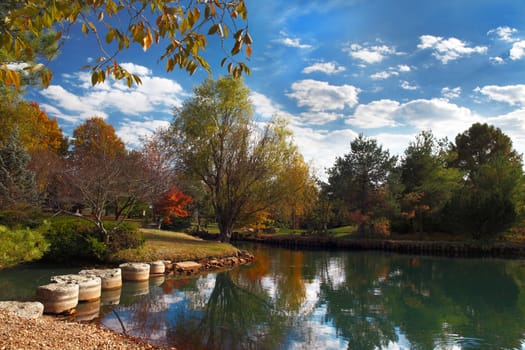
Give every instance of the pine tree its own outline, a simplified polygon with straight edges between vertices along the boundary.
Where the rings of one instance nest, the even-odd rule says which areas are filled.
[[[37,204],[37,192],[34,173],[27,168],[30,157],[26,149],[22,146],[17,128],[16,127],[6,141],[0,140],[0,208],[4,208],[8,206],[23,204]]]

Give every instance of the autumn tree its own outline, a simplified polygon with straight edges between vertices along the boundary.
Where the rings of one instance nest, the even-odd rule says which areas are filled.
[[[37,196],[35,178],[34,173],[28,169],[28,163],[30,159],[29,155],[24,147],[23,147],[19,138],[18,130],[15,128],[7,140],[0,140],[0,208],[17,205],[33,205],[37,204]]]
[[[195,177],[205,185],[209,194],[223,241],[228,241],[231,237],[234,225],[241,217],[265,210],[282,197],[282,189],[276,182],[276,178],[290,161],[295,150],[289,139],[290,134],[282,121],[274,121],[261,128],[253,120],[253,107],[249,97],[249,92],[241,79],[221,78],[216,81],[208,80],[194,90],[194,96],[183,103],[182,107],[175,110],[175,118],[170,130],[174,147],[178,156],[178,164],[182,171]]]
[[[351,151],[342,157],[337,157],[334,166],[328,170],[328,179],[329,189],[333,198],[342,200],[349,209],[351,221],[358,223],[360,234],[364,234],[368,231],[374,231],[374,220],[382,216],[387,194],[387,180],[397,161],[397,157],[390,155],[389,151],[382,148],[375,139],[367,138],[361,134],[350,143]]]
[[[516,192],[520,190],[523,176],[521,156],[513,148],[511,139],[498,128],[484,124],[476,123],[464,132],[456,136],[455,143],[450,145],[450,167],[456,167],[466,173],[463,188],[456,193],[448,209],[448,214],[455,230],[470,234],[477,239],[492,237],[506,230],[516,220]]]
[[[158,228],[160,229],[163,222],[169,224],[171,224],[172,217],[183,218],[190,216],[190,214],[187,210],[187,206],[192,202],[192,197],[187,195],[173,186],[169,190],[162,195],[153,205],[153,209],[157,222]]]
[[[51,1],[41,0],[26,2],[8,0],[0,4],[0,14],[2,18],[0,26],[0,50],[7,53],[0,63],[0,83],[19,86],[21,73],[7,64],[14,62],[26,62],[25,71],[43,71],[40,75],[42,85],[48,86],[53,73],[43,67],[43,60],[39,60],[34,49],[34,40],[52,34],[54,42],[61,42],[70,37],[73,30],[80,30],[86,35],[94,36],[99,46],[100,56],[94,65],[85,67],[91,70],[93,84],[102,82],[110,75],[117,79],[125,79],[129,87],[135,82],[140,84],[140,77],[132,74],[121,67],[116,60],[117,55],[134,43],[146,51],[153,45],[164,45],[164,50],[159,60],[165,60],[168,73],[177,66],[192,74],[200,67],[209,71],[210,65],[200,54],[208,45],[208,38],[216,37],[225,48],[227,39],[231,37],[231,49],[225,50],[225,57],[221,63],[223,65],[228,61],[228,71],[236,76],[249,71],[245,63],[233,58],[245,48],[246,56],[250,57],[252,40],[248,32],[247,16],[248,12],[244,0],[223,1],[159,0],[104,1],[60,0]]]
[[[401,181],[404,187],[402,202],[403,216],[411,222],[414,230],[420,233],[424,232],[424,223],[426,218],[437,220],[441,211],[461,185],[462,172],[455,168],[446,167],[447,157],[447,139],[441,140],[435,138],[431,131],[422,131],[405,151],[401,163]]]

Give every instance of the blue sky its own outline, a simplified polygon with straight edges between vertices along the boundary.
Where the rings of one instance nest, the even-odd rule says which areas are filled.
[[[521,153],[525,153],[525,2],[521,0],[308,0],[247,0],[250,32],[254,42],[252,58],[248,63],[253,73],[244,79],[251,92],[258,119],[264,122],[275,115],[288,119],[296,142],[306,159],[316,170],[317,175],[324,179],[324,169],[333,165],[335,158],[348,152],[350,141],[360,133],[374,137],[394,154],[400,154],[421,130],[433,129],[434,135],[451,139],[475,122],[486,122],[499,127],[512,138],[516,149]],[[56,117],[66,133],[87,118],[97,115],[105,118],[130,147],[139,146],[139,137],[168,124],[172,117],[172,107],[180,105],[208,75],[200,70],[193,77],[182,71],[165,73],[165,62],[157,62],[161,52],[155,48],[144,53],[139,47],[119,55],[119,61],[143,78],[144,85],[129,89],[119,82],[110,82],[92,87],[88,73],[79,69],[100,55],[93,39],[87,38],[75,27],[59,58],[50,63],[55,75],[50,88],[29,92],[27,97],[41,103],[51,117]],[[217,42],[212,42],[205,56],[211,64],[214,78],[227,73],[219,64],[223,55]]]

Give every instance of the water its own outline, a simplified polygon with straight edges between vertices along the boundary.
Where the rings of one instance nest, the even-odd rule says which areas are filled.
[[[125,284],[117,306],[102,306],[98,322],[113,330],[148,339],[151,343],[175,346],[181,349],[525,349],[525,262],[513,260],[477,259],[455,259],[360,252],[295,251],[263,246],[248,246],[257,258],[254,264],[224,273],[210,274],[190,279],[170,279],[153,281],[144,285]],[[0,272],[0,281],[4,280],[4,272]]]

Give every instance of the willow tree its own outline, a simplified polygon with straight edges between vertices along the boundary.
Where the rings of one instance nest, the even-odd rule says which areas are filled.
[[[210,197],[220,231],[220,239],[227,242],[231,237],[234,226],[239,219],[270,208],[274,203],[282,198],[287,190],[278,179],[297,151],[290,141],[290,135],[283,121],[276,120],[263,126],[255,121],[248,90],[241,79],[229,78],[221,78],[217,81],[208,80],[194,90],[194,96],[185,102],[182,107],[175,110],[175,116],[169,134],[178,156],[178,163],[182,171],[204,183]]]

